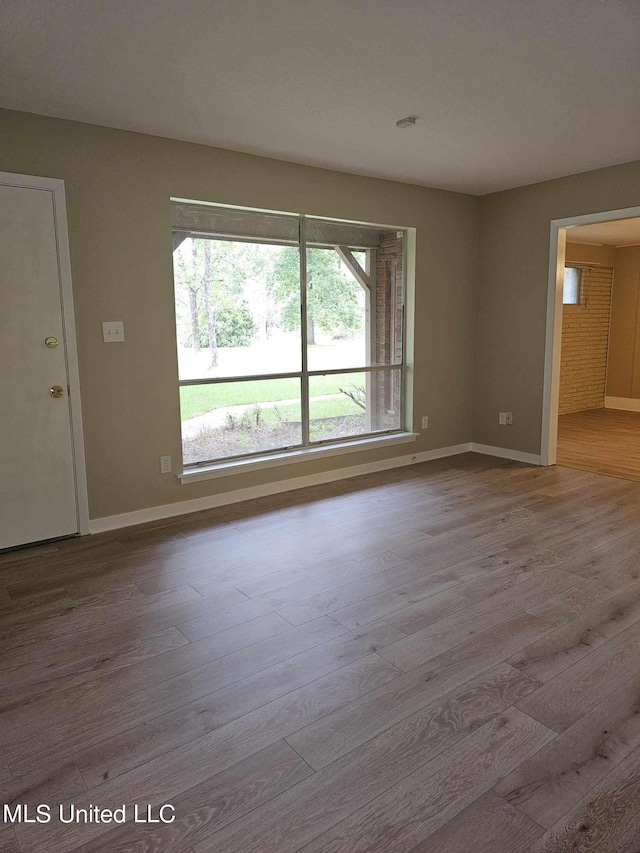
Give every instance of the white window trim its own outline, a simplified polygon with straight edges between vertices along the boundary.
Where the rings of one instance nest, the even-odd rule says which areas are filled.
[[[314,447],[307,447],[276,453],[224,461],[204,466],[186,468],[178,477],[183,485],[211,479],[215,479],[279,466],[293,464],[314,459],[330,457],[365,450],[370,450],[415,441],[419,434],[412,432],[401,432],[392,434],[345,441],[329,445]]]

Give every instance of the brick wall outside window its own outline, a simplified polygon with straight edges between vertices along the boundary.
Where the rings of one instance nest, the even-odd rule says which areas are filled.
[[[604,407],[607,355],[613,275],[613,267],[583,267],[581,286],[581,305],[563,305],[563,312],[559,411],[560,415],[572,412]]]
[[[394,231],[381,234],[380,247],[376,253],[376,291],[375,296],[376,340],[375,362],[379,364],[402,362],[402,309],[403,255],[402,234]],[[376,410],[374,414],[374,429],[393,428],[400,405],[401,386],[398,373],[378,373],[373,380],[376,384]]]

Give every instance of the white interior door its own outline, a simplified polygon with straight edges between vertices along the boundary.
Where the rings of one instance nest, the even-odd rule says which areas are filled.
[[[0,549],[73,534],[80,531],[64,316],[60,238],[53,190],[33,187],[0,185]]]

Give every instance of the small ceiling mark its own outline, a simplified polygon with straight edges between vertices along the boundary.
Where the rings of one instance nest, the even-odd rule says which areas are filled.
[[[401,128],[407,128],[412,127],[416,124],[417,120],[417,116],[409,116],[396,121],[396,127]]]

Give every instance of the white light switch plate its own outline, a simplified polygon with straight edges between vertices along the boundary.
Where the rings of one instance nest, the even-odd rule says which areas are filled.
[[[120,342],[124,341],[124,325],[122,321],[102,322],[103,336],[103,342]]]

